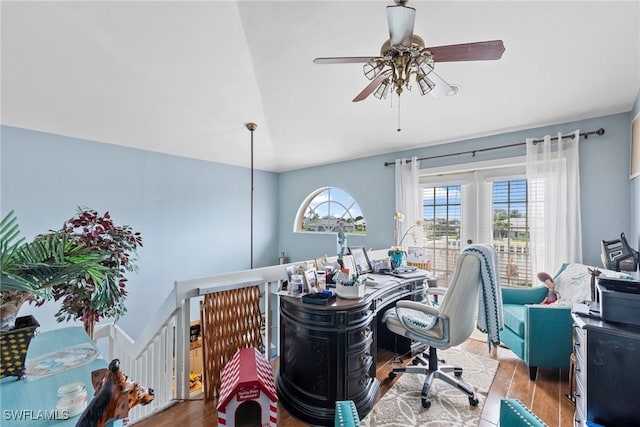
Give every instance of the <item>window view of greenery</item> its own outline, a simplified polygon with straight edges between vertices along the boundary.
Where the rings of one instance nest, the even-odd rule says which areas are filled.
[[[492,243],[495,247],[498,255],[498,264],[501,285],[514,286],[531,286],[529,271],[529,236],[527,218],[527,191],[526,180],[509,180],[492,183]],[[427,256],[431,259],[431,268],[433,273],[438,276],[443,286],[447,285],[450,281],[461,246],[461,207],[463,202],[460,185],[423,188],[424,242]]]
[[[309,199],[307,206],[303,210],[304,214],[298,221],[297,231],[312,232],[337,232],[340,224],[343,225],[345,233],[356,234],[366,234],[366,223],[361,210],[359,206],[353,198],[342,189],[330,187],[322,190]]]

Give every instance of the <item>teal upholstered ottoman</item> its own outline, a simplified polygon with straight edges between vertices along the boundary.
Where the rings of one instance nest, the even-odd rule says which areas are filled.
[[[361,426],[357,409],[353,401],[350,400],[346,401],[336,401],[335,414],[335,427],[359,427]]]

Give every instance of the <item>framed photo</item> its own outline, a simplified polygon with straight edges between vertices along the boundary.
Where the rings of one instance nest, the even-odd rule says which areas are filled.
[[[391,268],[389,257],[385,259],[375,259],[371,262],[372,266],[373,273],[378,274],[383,274],[388,271],[392,269]]]
[[[356,266],[353,255],[345,255],[342,257],[343,265],[344,263],[344,268],[349,270],[349,274],[353,276],[356,271]]]
[[[349,254],[353,256],[356,270],[359,274],[369,273],[373,271],[367,253],[365,246],[358,246],[356,247],[348,247]]]
[[[333,263],[332,263],[328,260],[326,255],[322,257],[317,257],[314,259],[316,270],[323,270],[327,267],[329,266],[333,266]]]
[[[640,175],[640,113],[632,120],[631,131],[631,153],[630,160],[631,158],[630,171],[630,180]]]
[[[315,289],[316,289],[317,284],[317,280],[316,273],[315,269],[309,269],[304,272],[303,277],[305,292],[308,293]]]

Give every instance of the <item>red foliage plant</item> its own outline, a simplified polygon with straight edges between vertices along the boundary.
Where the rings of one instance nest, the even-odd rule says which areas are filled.
[[[92,337],[94,324],[102,318],[118,318],[126,312],[125,301],[127,294],[125,273],[137,271],[136,258],[138,248],[143,246],[140,232],[134,232],[129,225],[118,226],[114,224],[109,212],[100,215],[93,209],[79,208],[77,215],[65,222],[62,229],[78,243],[90,248],[106,257],[102,263],[108,270],[99,284],[89,275],[82,275],[64,284],[53,287],[53,298],[57,301],[61,301],[61,307],[55,316],[58,322],[73,320],[83,320],[85,329]]]

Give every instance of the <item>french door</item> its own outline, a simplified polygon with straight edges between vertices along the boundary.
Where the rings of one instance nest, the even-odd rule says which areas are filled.
[[[439,286],[448,286],[458,256],[463,248],[472,243],[491,243],[497,250],[500,284],[511,286],[531,286],[529,247],[529,231],[527,215],[528,199],[523,167],[518,165],[506,167],[494,167],[462,173],[440,173],[421,177],[421,202],[424,224],[424,240],[423,244],[427,257],[431,259],[431,269],[439,278]]]

